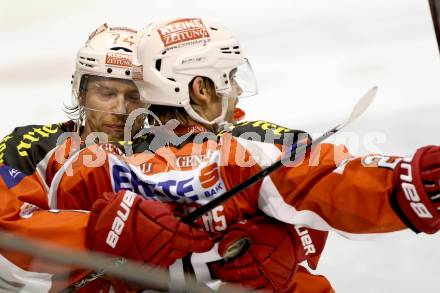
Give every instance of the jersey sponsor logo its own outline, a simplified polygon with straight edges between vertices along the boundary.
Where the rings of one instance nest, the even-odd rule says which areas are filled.
[[[116,164],[111,165],[111,172],[113,188],[115,192],[122,189],[131,191],[147,198],[154,198],[163,201],[173,201],[183,203],[198,202],[196,203],[204,204],[213,198],[217,197],[225,191],[225,187],[218,172],[218,166],[216,162],[203,167],[187,171],[170,171],[146,176],[138,171],[136,172],[126,165]]]
[[[217,183],[214,187],[209,189],[204,192],[205,198],[213,198],[217,196],[215,195],[221,194],[225,191],[223,186],[220,182],[218,185]]]
[[[9,172],[10,176],[14,178],[16,178],[21,172],[15,169],[10,169]]]
[[[113,154],[120,156],[125,156],[124,152],[117,146],[111,143],[103,143],[105,144],[100,144],[99,147],[100,149]]]
[[[125,226],[125,222],[126,222],[130,214],[131,210],[136,194],[127,191],[124,195],[122,200],[120,204],[120,208],[117,213],[113,221],[111,229],[107,235],[106,242],[110,247],[115,248],[118,242],[120,236],[123,231]]]
[[[52,134],[56,134],[59,130],[59,125],[53,124],[55,125],[48,125],[36,128],[33,128],[33,130],[26,133],[22,136],[22,138],[16,148],[17,148],[18,154],[23,157],[25,157],[29,155],[27,151],[31,149],[33,143],[38,142],[39,142],[41,138],[47,138]]]
[[[403,191],[405,195],[406,200],[409,201],[409,204],[412,209],[419,218],[433,218],[432,214],[431,214],[426,206],[422,203],[415,186],[414,187],[412,172],[411,159],[403,159],[403,160],[400,166],[402,171],[400,178],[402,182],[401,185]],[[406,169],[406,174],[404,173]]]
[[[141,163],[141,164],[137,166],[141,171],[141,172],[145,174],[150,172],[152,171],[153,163],[145,162],[147,163]]]
[[[256,121],[247,121],[230,125],[224,130],[216,134],[220,137],[222,137],[227,133],[231,133],[233,137],[238,137],[246,140],[250,140],[273,144],[279,144],[285,147],[289,147],[295,144],[299,145],[302,144],[306,144],[310,138],[307,133],[299,130],[294,130],[280,126],[276,124],[261,120]]]
[[[176,166],[180,168],[189,167],[198,167],[202,162],[206,162],[207,161],[211,158],[214,153],[215,152],[211,150],[207,150],[206,154],[201,154],[185,156],[180,156],[176,158]]]
[[[2,165],[4,166],[0,166],[0,175],[8,188],[12,188],[21,182],[21,181],[25,176],[23,173],[15,169],[8,167],[10,166]]]
[[[154,193],[152,192],[153,184],[150,184],[139,179],[135,172],[126,166],[116,164],[112,166],[111,173],[112,179],[113,181],[114,191],[117,192],[120,190],[129,190],[137,194],[141,195],[145,197],[154,197]]]
[[[132,59],[130,55],[118,53],[110,52],[106,54],[105,64],[110,65],[112,65],[122,67],[131,67],[132,63]]]
[[[201,19],[197,18],[189,18],[185,19],[179,19],[168,23],[162,27],[157,30],[163,43],[164,47],[168,47],[174,45],[186,42],[210,37],[208,32]]]
[[[288,128],[282,127],[276,124],[261,120],[257,120],[259,121],[247,121],[235,124],[230,125],[227,129],[219,133],[220,135],[224,133],[232,130],[235,128],[244,128],[244,130],[252,130],[256,131],[258,130],[262,130],[265,132],[264,133],[269,130],[271,130],[274,134],[279,135],[281,135],[287,132],[291,132],[292,130]]]

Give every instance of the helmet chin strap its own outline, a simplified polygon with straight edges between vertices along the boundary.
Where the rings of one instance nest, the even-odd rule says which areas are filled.
[[[225,119],[228,107],[228,100],[229,100],[228,96],[222,96],[222,110],[220,115],[214,119],[210,121],[207,120],[199,115],[192,107],[190,103],[190,99],[187,100],[183,106],[189,116],[198,122],[202,123],[202,124],[214,126],[216,128],[220,128],[226,123]]]

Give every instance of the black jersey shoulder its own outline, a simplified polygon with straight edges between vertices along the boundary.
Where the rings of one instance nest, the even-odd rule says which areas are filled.
[[[290,145],[294,143],[299,140],[311,140],[311,138],[307,132],[300,130],[291,129],[286,127],[281,126],[274,123],[269,122],[262,120],[257,120],[255,121],[248,121],[231,124],[218,134],[220,136],[226,132],[231,133],[235,137],[257,141],[279,144]]]
[[[69,122],[43,125],[28,125],[15,128],[12,132],[4,137],[0,142],[0,163],[6,164],[27,174],[32,174],[35,170],[38,163],[56,146],[58,138],[62,133],[69,131],[73,131],[73,121],[67,121]]]

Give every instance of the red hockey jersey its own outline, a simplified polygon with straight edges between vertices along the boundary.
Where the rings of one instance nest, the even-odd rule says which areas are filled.
[[[111,145],[95,145],[83,150],[70,158],[53,180],[49,193],[49,204],[50,208],[90,209],[93,202],[105,192],[116,192],[122,189],[130,190],[146,198],[180,203],[190,209],[204,204],[217,197],[280,158],[285,147],[279,137],[267,141],[267,129],[272,130],[272,136],[283,132],[283,128],[258,121],[253,124],[241,124],[231,131],[222,133],[219,139],[211,133],[200,133],[190,141],[180,145],[159,147],[153,152],[137,153],[128,157]],[[401,159],[397,157],[370,155],[362,157],[352,157],[343,146],[320,144],[299,161],[290,162],[260,182],[243,191],[202,217],[201,223],[207,231],[218,232],[225,230],[229,224],[262,212],[283,222],[305,226],[319,230],[333,230],[349,238],[365,238],[377,234],[400,230],[406,227],[393,210],[388,198],[393,191],[393,169]],[[296,132],[291,136],[289,145],[299,139],[301,132]],[[249,140],[250,134],[259,139]]]
[[[1,221],[2,227],[18,233],[85,250],[85,228],[88,218],[88,213],[68,210],[89,210],[95,200],[101,197],[104,192],[115,192],[122,189],[133,191],[146,198],[178,202],[188,211],[206,203],[254,174],[280,157],[285,146],[297,141],[301,132],[297,132],[262,121],[239,123],[218,136],[206,132],[176,145],[168,146],[155,145],[154,152],[139,152],[129,157],[125,156],[121,149],[110,144],[90,147],[59,163],[55,157],[49,158],[46,170],[56,170],[64,164],[60,172],[46,175],[52,183],[48,196],[44,191],[44,184],[38,174],[19,180],[17,184],[3,186],[6,195]],[[364,238],[376,234],[394,231],[406,228],[394,212],[388,199],[392,191],[392,170],[400,158],[371,155],[364,157],[354,158],[348,154],[344,147],[323,144],[293,166],[286,166],[267,177],[261,182],[244,191],[214,209],[199,220],[198,224],[213,233],[221,233],[232,223],[262,212],[287,223],[302,225],[321,230],[333,230],[351,238]],[[27,273],[32,270],[20,259],[14,259],[8,255],[6,260],[16,264]],[[30,217],[23,219],[19,212],[31,203]],[[2,177],[4,182],[18,171],[4,166],[7,174]],[[52,283],[56,270],[43,277]],[[313,246],[304,246],[304,252],[316,250]],[[49,209],[63,210],[57,214]],[[34,192],[30,192],[29,186],[35,186]],[[66,216],[69,220],[59,220]],[[70,231],[68,237],[64,231]],[[22,194],[22,189],[29,190]],[[47,273],[47,268],[40,271]]]

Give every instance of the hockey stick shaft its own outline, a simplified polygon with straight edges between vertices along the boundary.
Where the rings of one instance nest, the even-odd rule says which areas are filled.
[[[440,51],[440,0],[429,0],[429,2],[431,13],[433,23],[435,31],[437,43]]]
[[[377,87],[373,87],[359,100],[353,109],[349,118],[344,122],[334,127],[316,139],[306,144],[299,145],[296,143],[290,147],[290,149],[285,156],[271,165],[257,173],[228,191],[192,212],[182,218],[181,221],[187,224],[191,223],[196,219],[233,196],[239,193],[260,181],[273,172],[283,166],[286,159],[291,160],[298,160],[302,158],[310,147],[315,146],[336,133],[348,125],[362,114],[367,109],[374,99],[377,92]]]
[[[168,288],[168,274],[164,271],[160,269],[150,267],[121,259],[115,259],[114,256],[106,255],[101,253],[80,251],[65,247],[50,245],[31,239],[16,235],[7,231],[0,231],[0,248],[5,251],[10,252],[19,252],[54,263],[85,268],[91,270],[100,271],[105,267],[108,274],[117,277],[137,283],[142,284],[147,284],[159,288]]]

